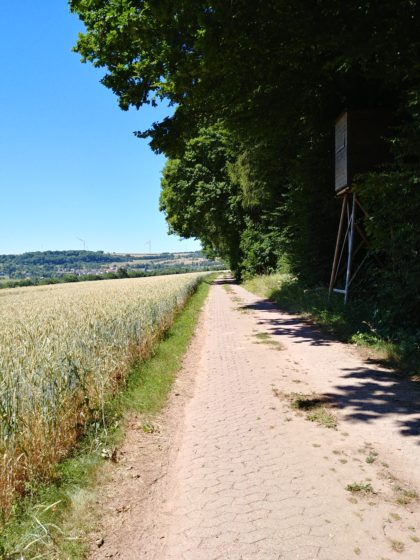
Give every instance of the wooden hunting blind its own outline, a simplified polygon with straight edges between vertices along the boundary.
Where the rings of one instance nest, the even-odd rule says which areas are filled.
[[[335,125],[335,188],[336,194],[352,186],[355,175],[372,171],[379,165],[389,160],[389,145],[385,138],[389,136],[392,117],[390,111],[378,110],[352,111],[342,113],[337,119]]]
[[[350,285],[363,265],[368,255],[367,251],[360,250],[367,245],[367,240],[362,227],[357,220],[357,214],[358,210],[367,215],[356,195],[352,190],[355,176],[364,173],[377,169],[379,165],[387,162],[390,158],[389,144],[386,139],[390,132],[392,123],[392,112],[381,110],[369,110],[364,111],[350,111],[342,113],[335,122],[335,192],[341,200],[342,206],[330,283],[330,293],[334,291],[343,294],[347,303]],[[344,288],[335,287],[339,276],[344,276]],[[354,245],[356,232],[358,236],[358,244]]]

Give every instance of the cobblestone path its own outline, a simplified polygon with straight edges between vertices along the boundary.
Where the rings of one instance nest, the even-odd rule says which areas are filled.
[[[419,408],[414,401],[412,386],[391,377],[377,365],[363,360],[355,350],[322,335],[293,315],[283,313],[267,302],[234,285],[221,282],[212,287],[201,324],[201,345],[195,365],[193,388],[177,427],[178,434],[161,481],[150,488],[153,498],[140,509],[132,492],[132,507],[116,533],[112,555],[123,559],[171,560],[349,560],[359,557],[366,560],[420,560],[420,516],[416,496],[420,472]],[[327,411],[337,419],[336,429],[307,420],[307,411],[291,408],[291,399],[297,394],[327,401]],[[109,548],[104,547],[94,558],[101,558]],[[149,521],[144,525],[142,510]]]
[[[254,298],[239,287],[225,288],[215,286],[210,298],[207,321],[207,337],[199,369],[195,394],[188,407],[185,422],[185,431],[175,468],[176,489],[170,507],[172,520],[164,558],[174,560],[286,560],[299,559],[340,560],[357,557],[377,559],[396,557],[420,559],[420,548],[411,538],[409,527],[418,526],[419,516],[379,498],[376,494],[355,497],[346,490],[346,484],[369,478],[378,484],[376,470],[364,461],[369,451],[351,457],[352,443],[340,432],[315,425],[300,417],[294,417],[293,411],[274,394],[295,381],[293,390],[308,393],[308,373],[293,362],[283,339],[289,337],[293,346],[312,346],[300,323],[293,335],[290,325],[274,329],[278,334],[269,333],[274,317],[264,324],[265,315],[277,312],[259,309]],[[322,377],[335,374],[338,368],[361,368],[354,356],[343,356],[341,364],[335,362],[337,351],[343,353],[344,347],[313,336],[312,352],[304,357],[315,360],[310,366],[317,368],[316,350],[325,355],[330,347],[333,351],[325,358],[320,356],[317,375]],[[395,519],[387,534],[384,527],[393,514],[406,520],[406,527]],[[262,322],[270,339],[257,337]],[[358,433],[355,445],[363,448],[366,443]],[[404,547],[403,553],[393,549],[400,546]],[[295,348],[297,357],[305,352]],[[326,359],[329,371],[322,363]]]

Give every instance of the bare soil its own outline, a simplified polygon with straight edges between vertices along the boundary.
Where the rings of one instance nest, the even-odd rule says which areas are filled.
[[[98,528],[91,534],[91,558],[166,560],[298,560],[397,559],[418,560],[420,556],[420,472],[419,393],[416,385],[400,379],[370,358],[360,354],[356,348],[336,342],[296,316],[278,310],[271,303],[221,279],[211,289],[194,338],[164,412],[156,418],[131,417],[128,423],[126,440],[117,453],[117,464],[109,464],[95,507]]]

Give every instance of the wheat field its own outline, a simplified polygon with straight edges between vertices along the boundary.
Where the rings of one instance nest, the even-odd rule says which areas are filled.
[[[146,278],[98,281],[4,290],[0,291],[0,505],[5,518],[17,494],[23,493],[29,481],[46,479],[50,477],[57,462],[66,455],[89,420],[99,416],[103,404],[119,386],[133,361],[146,357],[162,333],[171,323],[175,314],[195,288],[203,274],[191,274]]]

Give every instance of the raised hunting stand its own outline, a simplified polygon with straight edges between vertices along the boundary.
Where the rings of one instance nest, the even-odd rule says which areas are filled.
[[[336,243],[329,288],[329,293],[336,292],[344,295],[344,302],[347,303],[351,284],[368,257],[367,246],[367,239],[359,220],[360,214],[367,215],[353,189],[354,175],[374,170],[377,165],[389,161],[389,145],[384,138],[389,134],[392,117],[389,111],[377,110],[368,111],[351,111],[342,113],[337,119],[335,125],[335,189],[336,195],[341,202],[341,212]],[[335,287],[340,279],[345,285],[341,288]],[[362,249],[366,249],[364,255],[359,254]],[[355,257],[359,257],[356,263]]]

